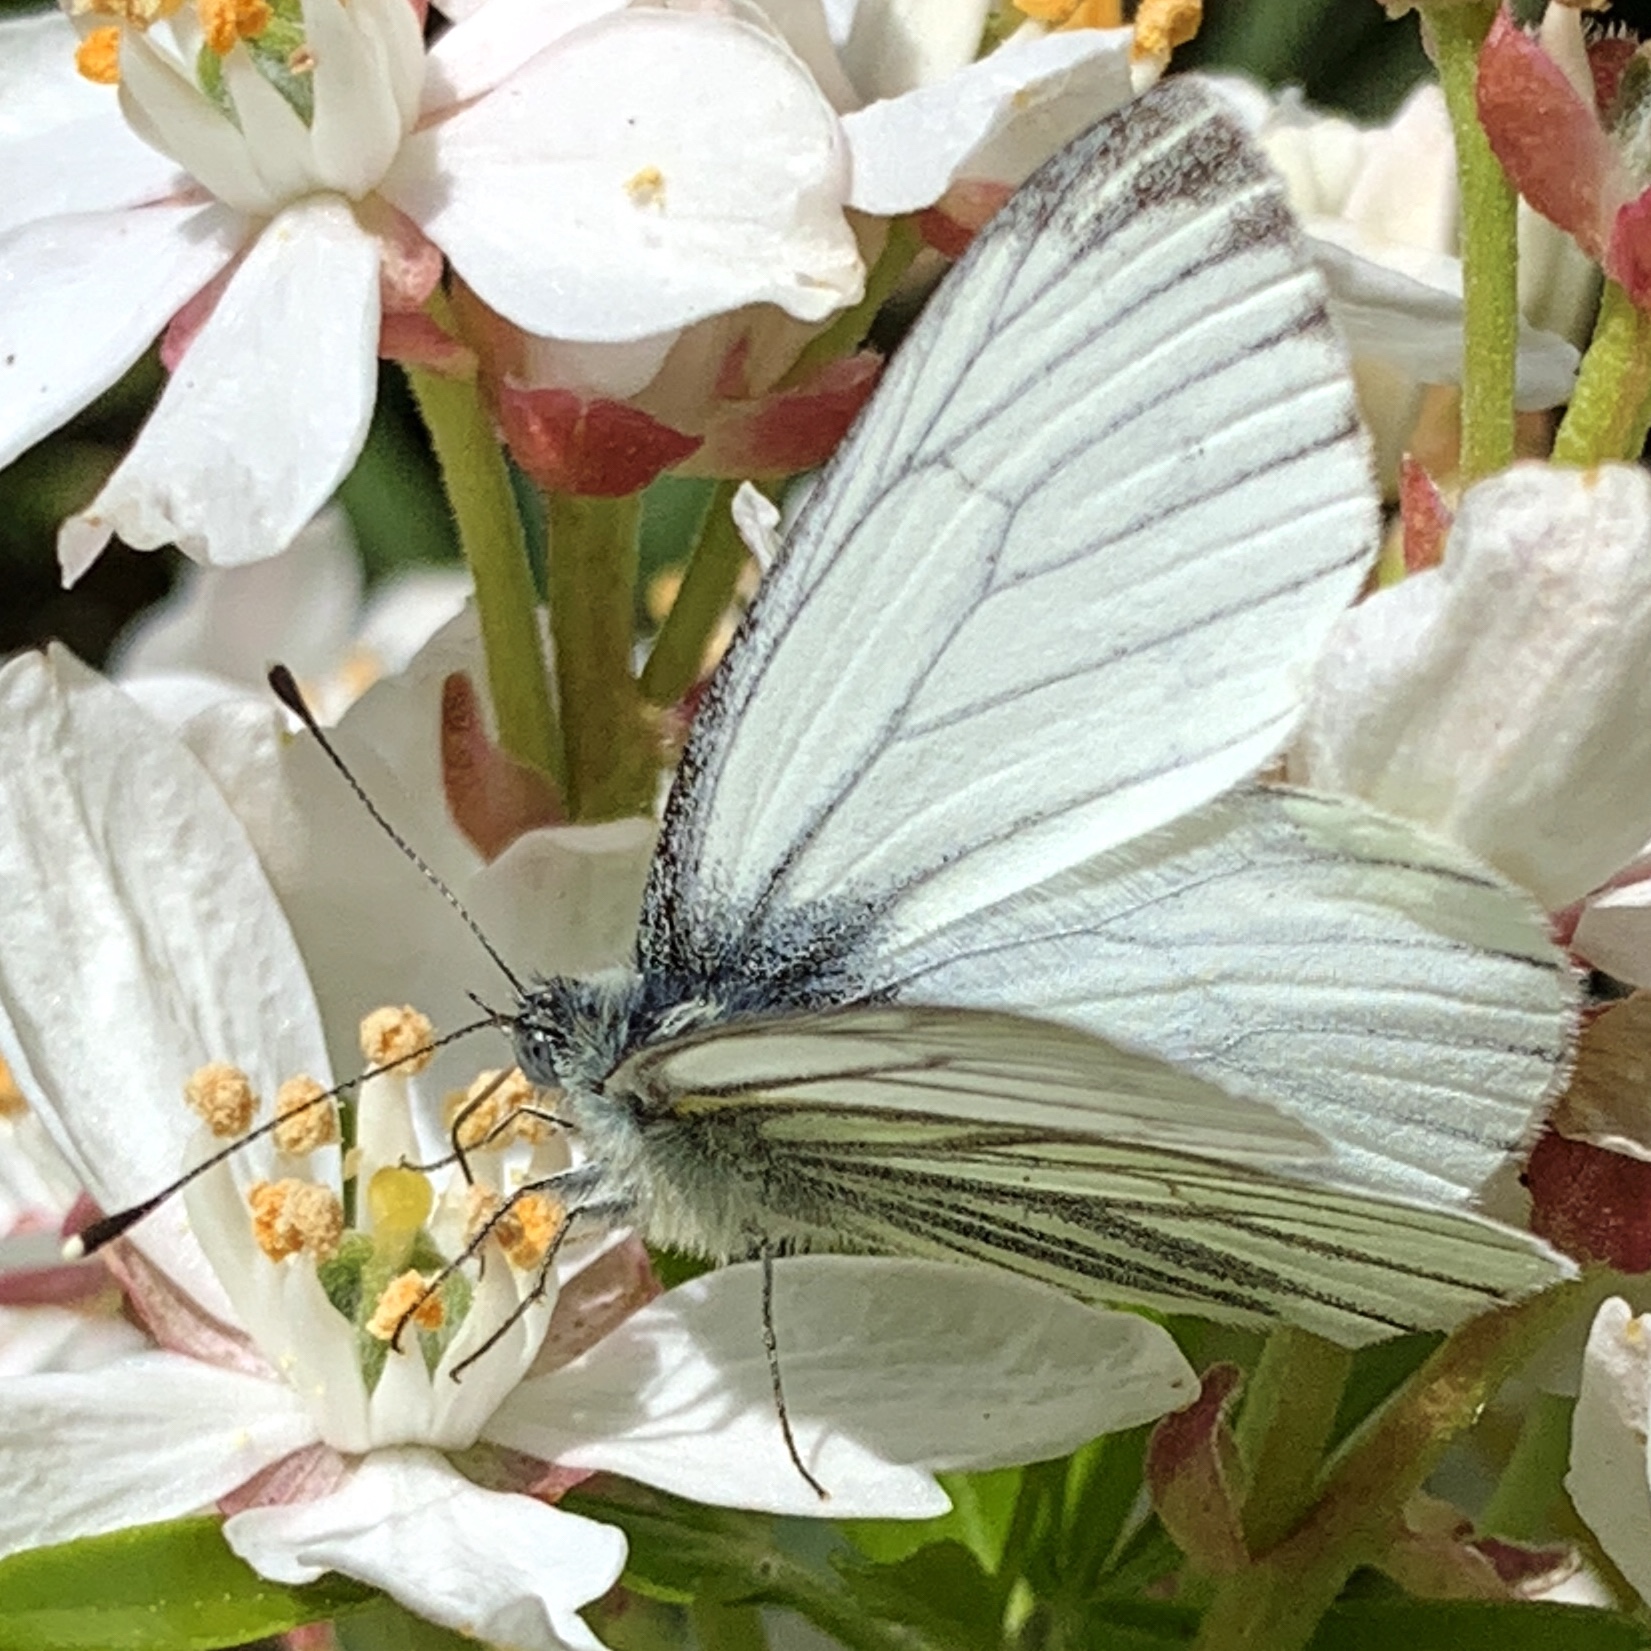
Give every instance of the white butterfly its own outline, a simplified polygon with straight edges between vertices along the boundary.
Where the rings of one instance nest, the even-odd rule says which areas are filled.
[[[1370,568],[1379,517],[1347,368],[1276,182],[1208,92],[1185,80],[1165,85],[1079,139],[1023,187],[941,287],[800,519],[701,709],[668,805],[632,971],[530,991],[515,1022],[519,1061],[535,1081],[559,1086],[591,1160],[563,1188],[582,1211],[636,1221],[652,1239],[719,1259],[797,1245],[982,1258],[1078,1291],[1251,1322],[1281,1316],[1345,1343],[1455,1320],[1556,1278],[1565,1265],[1529,1237],[1475,1217],[1472,1195],[1529,1135],[1567,1049],[1575,986],[1531,902],[1456,849],[1350,802],[1246,783],[1294,729],[1311,660]]]

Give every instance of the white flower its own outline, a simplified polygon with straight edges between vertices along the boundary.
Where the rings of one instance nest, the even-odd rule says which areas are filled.
[[[1651,642],[1651,478],[1637,467],[1607,466],[1588,472],[1525,463],[1470,488],[1451,530],[1443,563],[1372,596],[1344,615],[1318,663],[1305,721],[1289,762],[1293,781],[1352,794],[1452,836],[1557,910],[1608,880],[1651,836]]]
[[[1647,1440],[1651,1430],[1651,1316],[1635,1317],[1626,1301],[1613,1297],[1598,1310],[1588,1339],[1579,1394],[1573,1415],[1570,1467],[1565,1484],[1577,1512],[1593,1532],[1608,1558],[1643,1597],[1651,1602],[1651,1485],[1648,1481]]]
[[[847,149],[834,113],[790,51],[765,28],[735,16],[564,0],[531,8],[502,3],[453,28],[427,56],[409,0],[303,0],[303,43],[274,63],[290,89],[284,96],[252,60],[258,38],[206,52],[194,14],[119,31],[119,92],[92,93],[72,78],[73,28],[57,15],[11,20],[0,27],[0,102],[22,101],[25,113],[0,127],[7,196],[0,208],[0,275],[10,296],[0,326],[0,465],[55,428],[116,379],[182,309],[187,347],[138,441],[89,508],[64,525],[59,546],[66,579],[79,576],[114,532],[141,549],[173,541],[197,559],[232,566],[278,552],[322,506],[361,448],[373,402],[381,315],[421,307],[441,272],[441,253],[491,307],[528,331],[578,340],[632,341],[755,301],[816,321],[858,296],[863,271],[842,207],[849,181]]]
[[[596,1644],[575,1613],[612,1584],[624,1561],[621,1534],[531,1495],[604,1468],[707,1501],[799,1514],[926,1517],[946,1506],[932,1471],[1060,1455],[1095,1433],[1148,1420],[1191,1396],[1195,1378],[1163,1331],[1134,1315],[1098,1314],[1034,1285],[975,1269],[825,1256],[777,1264],[775,1313],[788,1406],[801,1454],[832,1494],[823,1506],[786,1457],[768,1384],[756,1266],[725,1268],[638,1309],[623,1251],[609,1250],[561,1284],[562,1316],[530,1299],[536,1268],[509,1266],[495,1249],[480,1277],[438,1291],[441,1318],[407,1330],[402,1353],[362,1329],[385,1308],[381,1279],[406,1267],[426,1277],[462,1240],[436,1186],[399,1160],[420,1150],[415,1082],[385,1073],[362,1086],[354,1227],[339,1231],[337,1146],[255,1140],[135,1228],[122,1267],[161,1347],[92,1370],[9,1379],[0,1404],[0,1477],[33,1490],[0,1506],[0,1553],[224,1505],[226,1539],[265,1576],[299,1583],[334,1568],[378,1586],[432,1621],[528,1650]],[[21,914],[0,957],[0,1049],[90,1192],[111,1210],[145,1197],[202,1154],[178,1090],[207,1061],[232,1059],[265,1097],[295,1072],[327,1082],[328,1064],[313,984],[255,852],[218,789],[186,747],[121,692],[63,656],[25,656],[0,671],[0,757],[15,780],[0,798],[0,868]],[[482,1183],[503,1186],[507,1160],[478,1147],[471,1163]],[[513,1489],[489,1488],[499,1464],[541,1463]],[[550,1133],[529,1151],[541,1171],[561,1150]],[[453,1382],[450,1373],[506,1323],[510,1328]],[[256,1190],[301,1181],[303,1195]]]
[[[1225,78],[1218,80],[1281,175],[1330,292],[1334,312],[1353,355],[1362,409],[1377,446],[1378,471],[1390,481],[1417,422],[1423,386],[1460,381],[1462,344],[1461,264],[1457,254],[1458,204],[1453,136],[1440,87],[1429,82],[1414,91],[1386,125],[1369,129],[1310,109],[1294,91],[1274,97],[1249,83]],[[1551,225],[1523,218],[1522,302],[1528,314],[1568,335],[1581,332],[1590,316],[1597,280],[1590,264]],[[1579,357],[1571,339],[1524,324],[1518,353],[1520,406],[1532,409],[1554,406],[1568,398]]]

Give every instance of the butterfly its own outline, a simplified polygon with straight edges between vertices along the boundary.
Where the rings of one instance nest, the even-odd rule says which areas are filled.
[[[510,1023],[528,1077],[561,1090],[586,1158],[560,1186],[573,1213],[636,1224],[652,1241],[718,1260],[813,1247],[962,1258],[1004,1266],[1086,1296],[1257,1324],[1281,1318],[1346,1344],[1456,1321],[1557,1278],[1566,1265],[1533,1238],[1475,1214],[1474,1195],[1529,1137],[1568,1051],[1575,985],[1531,901],[1459,849],[1355,802],[1255,782],[1296,725],[1312,660],[1371,568],[1380,517],[1348,368],[1277,182],[1206,86],[1178,79],[1103,121],[1032,175],[945,278],[804,508],[700,706],[666,808],[631,968],[530,987]]]

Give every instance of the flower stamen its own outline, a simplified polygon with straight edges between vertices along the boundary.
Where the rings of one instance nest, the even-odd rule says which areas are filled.
[[[257,39],[267,28],[274,13],[267,0],[196,0],[196,9],[206,46],[220,56],[227,54],[242,40]]]
[[[276,1261],[304,1252],[319,1260],[328,1260],[337,1253],[344,1233],[344,1216],[341,1202],[331,1188],[293,1178],[285,1178],[274,1183],[259,1181],[248,1190],[247,1201],[252,1214],[254,1238],[265,1255]]]
[[[121,29],[116,25],[106,25],[92,30],[79,41],[75,51],[75,68],[82,78],[99,85],[118,85],[120,78],[119,60],[121,37]]]
[[[337,1142],[340,1136],[336,1105],[317,1081],[302,1075],[288,1079],[277,1091],[274,1108],[277,1120],[273,1135],[274,1143],[281,1152],[291,1155],[303,1155]]]
[[[359,1031],[360,1046],[367,1061],[376,1068],[395,1065],[403,1076],[412,1076],[424,1070],[433,1056],[434,1028],[429,1018],[408,1005],[397,1008],[385,1006],[373,1011],[361,1020]]]
[[[439,1292],[432,1288],[431,1280],[416,1270],[408,1270],[392,1280],[379,1297],[376,1306],[365,1327],[367,1333],[379,1341],[391,1344],[405,1324],[410,1322],[420,1330],[431,1331],[440,1329],[445,1321],[445,1308]]]
[[[186,1082],[183,1092],[187,1103],[203,1120],[213,1135],[224,1138],[240,1135],[248,1129],[260,1103],[245,1072],[227,1062],[210,1062],[198,1069]]]

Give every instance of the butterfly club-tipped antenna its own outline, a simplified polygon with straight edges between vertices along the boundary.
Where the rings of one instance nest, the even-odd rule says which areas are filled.
[[[268,684],[279,701],[296,716],[351,790],[371,819],[456,913],[509,984],[519,1001],[527,992],[523,982],[506,961],[454,891],[386,817],[359,782],[315,717],[290,669],[277,662],[267,673]],[[495,1017],[496,1023],[504,1024],[503,1017]]]
[[[131,1228],[171,1200],[201,1176],[233,1157],[245,1147],[289,1124],[293,1118],[333,1101],[367,1080],[424,1059],[436,1051],[478,1031],[508,1023],[508,1018],[492,1014],[364,1071],[347,1080],[294,1106],[230,1141],[163,1188],[138,1203],[95,1220],[65,1240],[62,1253],[66,1260],[78,1260],[93,1254],[125,1235]]]

